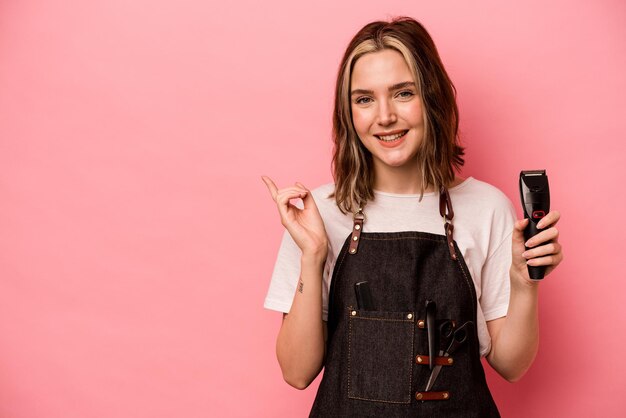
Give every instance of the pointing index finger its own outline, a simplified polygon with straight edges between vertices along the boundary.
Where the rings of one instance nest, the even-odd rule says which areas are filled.
[[[266,185],[274,201],[276,201],[276,198],[278,190],[277,186],[275,184],[269,177],[265,176],[261,176],[263,181]]]

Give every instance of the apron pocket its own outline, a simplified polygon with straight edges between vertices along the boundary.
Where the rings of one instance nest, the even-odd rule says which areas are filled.
[[[349,308],[348,363],[348,398],[393,403],[411,403],[411,398],[413,355],[414,321],[415,316],[413,312],[398,312],[366,311]]]

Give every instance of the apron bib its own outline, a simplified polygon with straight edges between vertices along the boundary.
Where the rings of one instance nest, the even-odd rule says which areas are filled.
[[[362,233],[364,217],[360,210],[355,216],[353,232],[345,241],[334,268],[329,295],[328,334],[324,373],[309,417],[475,417],[480,418],[500,416],[487,386],[480,356],[478,337],[475,329],[477,304],[475,289],[465,262],[453,238],[452,208],[447,190],[443,188],[440,194],[440,212],[443,217],[445,235],[418,232]],[[425,391],[430,376],[428,334],[426,323],[426,300],[436,302],[436,325],[450,319],[457,327],[471,321],[466,341],[448,357],[439,356],[437,364],[444,364],[430,392]],[[368,281],[376,311],[357,309],[355,283]],[[437,339],[437,356],[442,347]]]

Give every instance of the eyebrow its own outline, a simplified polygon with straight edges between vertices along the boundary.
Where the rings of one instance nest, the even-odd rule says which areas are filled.
[[[388,91],[392,91],[408,87],[415,87],[415,83],[407,81],[408,82],[404,82],[398,83],[393,85],[388,88]],[[351,95],[364,94],[372,94],[375,93],[371,90],[360,89],[356,89],[351,91]]]

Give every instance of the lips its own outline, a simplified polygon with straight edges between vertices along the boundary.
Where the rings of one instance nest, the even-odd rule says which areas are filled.
[[[387,132],[373,135],[378,139],[380,144],[386,147],[395,147],[403,142],[408,131],[409,130],[398,130],[400,131]]]

